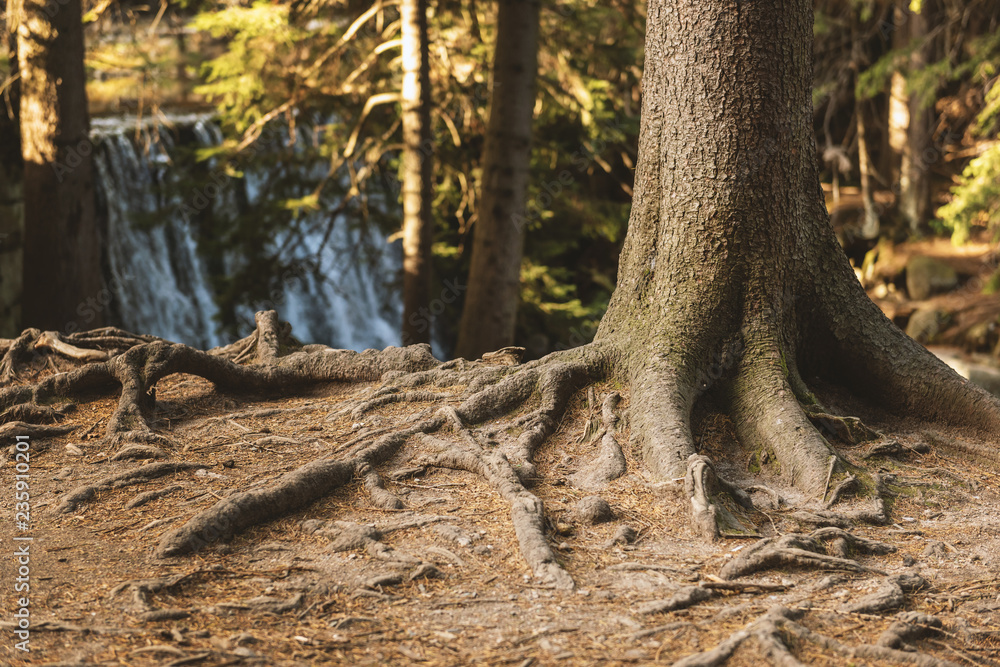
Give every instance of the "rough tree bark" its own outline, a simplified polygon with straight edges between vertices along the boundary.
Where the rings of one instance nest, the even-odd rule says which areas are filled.
[[[80,0],[69,0],[55,4],[39,0],[18,0],[9,18],[17,25],[18,55],[21,77],[20,125],[24,166],[24,256],[22,315],[25,325],[73,331],[102,323],[101,311],[90,309],[85,320],[77,310],[100,293],[102,286],[99,231],[95,211],[88,109],[85,89],[83,27]]]
[[[710,2],[652,3],[649,9],[641,132],[633,209],[620,263],[618,284],[594,343],[614,349],[632,384],[632,434],[641,441],[647,465],[667,478],[681,477],[694,448],[688,419],[695,399],[710,386],[725,399],[742,441],[774,453],[783,473],[805,488],[815,489],[825,481],[832,448],[806,417],[804,407],[816,402],[802,379],[818,375],[837,380],[887,407],[991,431],[1000,427],[1000,409],[995,399],[969,385],[895,327],[866,296],[830,229],[819,184],[811,124],[811,10],[807,1],[740,4],[739,11],[723,0]]]
[[[432,211],[433,145],[431,133],[431,98],[427,11],[427,0],[403,0],[400,6],[401,24],[403,79],[401,99],[404,144],[402,189],[403,211],[403,249],[404,253],[403,318],[402,337],[405,345],[430,342],[430,323],[426,321],[431,291],[431,251],[433,239],[433,220]]]
[[[739,509],[752,507],[745,489],[717,475],[711,459],[699,453],[692,432],[692,409],[705,397],[730,417],[742,448],[802,493],[793,520],[818,526],[813,532],[773,534],[728,561],[714,585],[682,588],[660,610],[681,608],[751,584],[730,581],[765,569],[790,566],[871,574],[877,571],[851,556],[890,553],[895,547],[845,531],[857,522],[881,525],[893,521],[882,498],[888,487],[880,474],[851,464],[832,443],[856,444],[879,436],[854,417],[831,414],[810,390],[820,381],[840,385],[890,411],[985,434],[991,441],[949,441],[951,453],[998,465],[1000,455],[993,443],[1000,428],[1000,400],[970,384],[895,327],[866,296],[830,227],[819,183],[811,121],[812,6],[810,0],[654,0],[649,4],[643,103],[635,197],[615,292],[593,343],[521,365],[434,360],[426,344],[359,353],[296,343],[273,311],[258,313],[256,331],[246,339],[210,352],[108,329],[64,337],[29,329],[14,341],[1,341],[0,383],[8,382],[36,349],[90,362],[70,372],[0,389],[0,433],[45,437],[74,426],[45,424],[62,418],[61,398],[119,392],[118,408],[108,419],[101,448],[118,458],[198,456],[154,428],[156,383],[175,372],[202,376],[220,391],[274,395],[322,382],[375,382],[371,391],[340,403],[331,418],[355,424],[346,436],[307,463],[270,482],[232,493],[159,537],[158,557],[178,557],[305,507],[356,479],[372,507],[396,511],[404,506],[382,480],[387,471],[455,469],[477,476],[507,503],[520,551],[539,583],[566,589],[575,585],[548,540],[545,506],[530,488],[540,478],[534,455],[559,427],[574,393],[600,380],[615,379],[629,389],[628,427],[647,473],[672,489],[683,479],[695,528],[709,539],[725,534],[753,535]],[[685,659],[685,665],[719,665],[749,636],[787,664],[795,664],[785,643],[792,636],[848,656],[900,661],[913,655],[888,647],[849,647],[796,623],[802,612],[776,607],[712,651]],[[566,479],[581,489],[594,489],[623,474],[628,462],[615,438],[617,396],[611,393],[586,429],[599,444],[597,457]],[[72,512],[108,489],[154,481],[190,469],[190,461],[170,461],[123,470],[62,495],[58,512]],[[333,531],[332,550],[365,548],[377,558],[388,550],[375,527],[351,523]],[[921,582],[902,575],[887,580],[863,609],[897,607]],[[408,420],[395,413],[381,427],[363,425],[372,411],[410,403],[415,408]],[[854,493],[862,508],[830,510]],[[916,654],[915,664],[944,665]]]
[[[513,344],[520,291],[520,271],[524,240],[524,217],[530,166],[530,149],[536,78],[540,2],[536,0],[500,0],[499,5],[497,37],[494,59],[490,116],[483,156],[481,194],[478,218],[475,225],[470,273],[455,356],[474,359],[484,354]]]

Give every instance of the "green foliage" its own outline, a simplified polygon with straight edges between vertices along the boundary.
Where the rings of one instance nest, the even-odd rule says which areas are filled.
[[[937,210],[937,228],[951,233],[952,242],[957,245],[967,242],[976,228],[991,230],[995,239],[1000,239],[1000,144],[995,139],[1000,129],[1000,86],[997,82],[997,75],[1000,70],[1000,34],[990,34],[971,41],[967,49],[969,57],[956,71],[956,75],[990,82],[985,92],[983,106],[970,128],[972,135],[981,138],[994,137],[994,142],[964,168],[957,184],[951,188],[951,200]]]
[[[988,279],[982,290],[982,293],[988,295],[992,295],[1000,293],[1000,270],[996,270]],[[1000,318],[998,318],[998,322],[1000,322]]]
[[[289,92],[278,77],[268,76],[275,65],[288,60],[289,54],[304,33],[289,24],[289,7],[267,2],[257,2],[249,7],[232,6],[218,11],[206,11],[199,14],[191,21],[191,28],[209,33],[213,38],[227,38],[227,48],[222,54],[202,65],[206,83],[196,88],[194,92],[216,101],[220,114],[231,121],[240,133],[262,118],[267,111],[266,104],[270,95],[281,92]],[[268,88],[276,84],[280,86],[278,91]]]
[[[1000,227],[1000,142],[989,147],[984,153],[971,161],[962,174],[960,183],[951,189],[952,197],[949,203],[938,209],[937,214],[943,227],[951,231],[953,243],[957,245],[964,243],[969,239],[973,229],[979,227],[991,229],[999,237]]]

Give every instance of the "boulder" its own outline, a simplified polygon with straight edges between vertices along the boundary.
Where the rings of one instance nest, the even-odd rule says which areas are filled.
[[[949,312],[929,306],[924,306],[914,311],[907,322],[906,334],[921,343],[933,343],[951,321],[952,317]]]
[[[596,524],[612,520],[614,515],[608,503],[604,499],[599,496],[588,496],[583,498],[577,503],[573,513],[578,521],[585,524]]]
[[[923,256],[916,256],[909,260],[906,267],[906,282],[909,298],[913,300],[924,300],[937,293],[949,291],[958,285],[958,276],[956,272],[950,265],[934,258]]]

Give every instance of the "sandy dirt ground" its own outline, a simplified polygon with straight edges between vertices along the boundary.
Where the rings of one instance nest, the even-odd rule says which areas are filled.
[[[174,444],[166,460],[198,464],[151,481],[103,489],[64,512],[67,494],[117,473],[158,462],[109,460],[100,438],[116,398],[83,399],[66,418],[79,429],[66,436],[30,440],[30,525],[22,531],[15,523],[16,450],[4,441],[0,484],[0,664],[9,665],[410,665],[567,665],[668,664],[718,645],[778,609],[796,621],[778,633],[795,660],[812,665],[879,665],[899,662],[850,652],[855,647],[878,644],[900,613],[921,612],[941,622],[900,647],[917,664],[1000,665],[1000,479],[996,471],[960,460],[921,424],[904,424],[873,413],[862,415],[901,444],[895,455],[864,458],[870,447],[840,448],[847,459],[882,475],[890,524],[854,526],[851,532],[892,545],[890,554],[852,555],[860,570],[775,567],[725,582],[719,576],[723,567],[761,539],[815,530],[794,519],[796,511],[811,501],[778,480],[754,475],[725,418],[708,412],[698,415],[701,451],[716,459],[718,472],[736,483],[767,485],[783,502],[760,490],[752,495],[758,510],[749,515],[760,536],[705,542],[690,526],[689,502],[678,484],[649,481],[628,444],[627,422],[615,433],[625,452],[629,471],[599,493],[613,514],[599,523],[578,509],[581,499],[595,494],[576,488],[572,476],[595,455],[597,443],[580,438],[590,413],[584,391],[577,395],[559,430],[536,456],[540,478],[531,490],[545,502],[549,539],[576,588],[560,591],[537,584],[521,555],[506,503],[479,479],[465,472],[406,468],[403,459],[385,464],[386,487],[404,502],[401,511],[375,509],[357,480],[305,509],[189,555],[157,560],[153,552],[162,534],[233,493],[259,487],[311,460],[333,454],[360,431],[394,426],[425,405],[385,406],[356,421],[337,412],[337,404],[372,387],[325,385],[289,398],[221,395],[200,378],[174,375],[158,386],[156,428]],[[918,575],[918,583],[886,610],[857,611],[858,603],[900,575]],[[730,665],[772,664],[767,642],[752,638],[735,648]],[[17,649],[20,597],[30,600],[30,653]],[[29,592],[17,593],[18,549],[30,544]],[[373,526],[364,545],[345,546],[337,537],[360,526]],[[672,597],[689,598],[692,586],[708,591],[702,600],[668,611]],[[598,401],[613,390],[624,394],[620,412],[628,410],[626,389],[605,382],[594,389]]]

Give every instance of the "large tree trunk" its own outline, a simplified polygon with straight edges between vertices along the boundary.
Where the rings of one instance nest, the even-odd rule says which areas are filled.
[[[490,116],[483,156],[482,186],[478,217],[475,227],[470,272],[455,356],[474,359],[485,353],[513,344],[520,291],[520,271],[524,240],[524,214],[529,176],[531,134],[534,104],[540,4],[538,0],[500,0]]]
[[[401,3],[403,80],[402,91],[402,121],[404,141],[402,197],[403,201],[404,304],[402,336],[404,345],[429,342],[431,326],[429,309],[431,284],[431,258],[433,235],[432,197],[433,153],[430,119],[431,106],[430,93],[427,0],[405,0]]]
[[[17,21],[18,52],[21,76],[21,133],[24,162],[24,212],[25,216],[23,314],[24,325],[46,329],[73,331],[101,324],[108,296],[102,293],[101,248],[95,212],[88,111],[85,87],[83,29],[80,0],[67,0],[54,5],[41,0],[21,0],[19,12],[12,17]]]
[[[658,0],[649,4],[641,133],[633,207],[616,289],[595,341],[614,349],[632,385],[632,435],[642,447],[647,465],[667,478],[682,478],[689,457],[695,453],[689,418],[695,399],[709,388],[727,409],[745,446],[779,462],[781,472],[803,489],[821,489],[835,453],[804,413],[816,401],[803,380],[817,374],[842,383],[892,409],[995,430],[1000,426],[996,399],[972,388],[892,324],[866,296],[831,231],[820,188],[812,128],[811,76],[812,10],[809,0],[759,2]]]
[[[15,336],[21,329],[22,257],[23,250],[22,243],[24,229],[23,210],[23,164],[21,154],[18,119],[19,85],[16,79],[0,98],[0,338]],[[12,33],[6,33],[3,38],[8,40],[11,66],[9,74],[13,79],[17,73],[16,39]]]

